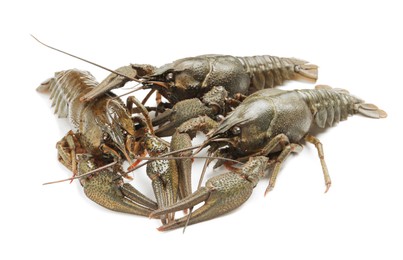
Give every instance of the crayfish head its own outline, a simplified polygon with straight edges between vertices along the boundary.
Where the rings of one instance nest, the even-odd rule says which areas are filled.
[[[208,135],[208,141],[212,149],[223,149],[224,145],[226,148],[226,153],[231,154],[233,158],[243,157],[254,153],[262,149],[267,142],[268,132],[269,127],[275,111],[268,109],[261,109],[265,107],[264,100],[258,100],[251,103],[242,104],[220,122],[217,128]]]
[[[182,100],[198,97],[202,97],[208,90],[207,86],[202,85],[209,72],[209,65],[207,60],[199,57],[191,57],[189,58],[181,59],[165,65],[157,69],[152,75],[145,77],[146,80],[150,83],[152,88],[156,89],[169,101],[174,104]]]

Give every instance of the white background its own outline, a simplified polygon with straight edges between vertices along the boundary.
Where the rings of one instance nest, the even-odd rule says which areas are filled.
[[[0,259],[77,259],[114,258],[143,259],[147,257],[178,259],[246,258],[297,259],[402,259],[403,226],[402,221],[403,177],[401,153],[402,145],[401,109],[402,101],[402,10],[397,1],[273,1],[245,1],[241,3],[212,1],[97,1],[93,3],[71,0],[67,1],[16,1],[0,4],[1,39],[0,43],[1,89],[1,204]],[[78,182],[42,186],[43,182],[70,177],[69,172],[57,163],[55,144],[69,129],[67,122],[54,116],[47,96],[36,92],[35,88],[56,71],[72,68],[90,70],[100,80],[107,76],[107,72],[41,46],[28,35],[32,34],[47,43],[112,68],[132,63],[147,63],[159,66],[179,58],[209,53],[240,55],[268,54],[306,59],[320,66],[318,83],[347,89],[352,93],[383,108],[389,115],[387,119],[376,120],[355,116],[320,134],[333,184],[329,192],[325,195],[321,168],[314,146],[307,145],[299,155],[290,157],[282,168],[276,187],[266,198],[262,196],[268,180],[262,180],[247,203],[237,210],[218,219],[189,227],[184,235],[181,230],[163,233],[156,231],[159,223],[155,220],[111,212],[96,205],[86,198]],[[147,178],[139,171],[133,184],[152,197]],[[286,88],[313,88],[311,84],[289,82]],[[210,169],[208,178],[215,174]]]

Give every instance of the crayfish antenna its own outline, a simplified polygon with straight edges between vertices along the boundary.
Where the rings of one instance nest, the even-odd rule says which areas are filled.
[[[56,48],[44,43],[37,38],[31,34],[31,37],[35,39],[38,42],[46,47],[47,47],[56,51],[72,57],[80,60],[95,66],[110,72],[120,76],[139,83],[143,83],[143,81],[129,76],[123,74],[114,70],[110,69],[106,67],[96,63],[83,58],[77,56],[72,54]]]
[[[47,185],[59,183],[69,181],[74,181],[72,180],[83,178],[100,171],[110,167],[116,164],[117,162],[115,161],[113,162],[95,169],[84,174],[78,175],[80,176],[75,176],[65,179],[49,182],[44,183],[41,185]]]
[[[209,152],[206,160],[205,161],[202,171],[199,181],[197,189],[201,189],[200,188],[202,184],[202,180],[204,179],[205,173],[210,162],[212,157],[211,156],[211,152]],[[187,227],[189,223],[193,210],[194,207],[191,207],[189,210],[189,214],[188,214],[186,222],[183,228],[183,232],[182,233],[184,234]]]
[[[196,154],[197,154],[203,149],[210,143],[215,140],[218,139],[218,135],[217,137],[213,137],[206,140],[200,145],[199,145],[198,149],[193,153]]]

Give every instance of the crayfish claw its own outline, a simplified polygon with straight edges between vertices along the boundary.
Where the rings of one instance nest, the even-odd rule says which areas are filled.
[[[80,182],[83,187],[85,195],[96,203],[111,210],[126,213],[145,216],[149,215],[153,209],[156,209],[156,203],[146,197],[128,183],[123,183],[123,179],[122,176],[115,172],[115,168],[105,168],[90,175],[90,176],[81,177]],[[93,157],[87,154],[77,155],[78,163],[78,176],[84,175],[89,172],[96,170],[96,168]]]
[[[205,104],[197,98],[192,98],[194,99],[189,99],[178,102],[171,110],[168,110],[157,116],[153,121],[153,125],[159,125],[159,128],[155,131],[157,136],[161,136],[161,137],[173,135],[177,127],[191,119],[196,118],[200,116],[204,116],[213,117],[216,113],[215,109]]]
[[[142,205],[143,205],[151,209],[156,209],[158,208],[157,203],[147,197],[136,189],[131,185],[129,183],[125,183],[121,186],[121,190],[124,195],[128,198],[133,201],[135,201]]]
[[[148,216],[155,207],[154,204],[151,208],[141,204],[133,200],[133,196],[126,196],[125,191],[127,191],[127,187],[124,192],[122,189],[123,185],[123,180],[120,178],[116,179],[119,175],[110,171],[111,170],[106,169],[94,175],[89,178],[81,179],[80,181],[83,186],[86,196],[98,204],[102,206],[111,210],[120,212],[133,214],[137,215]]]
[[[122,87],[123,86],[128,82],[130,81],[130,78],[134,78],[137,76],[137,72],[130,64],[129,66],[125,66],[121,67],[116,70],[119,74],[127,76],[128,77],[125,77],[112,73],[108,76],[96,87],[89,92],[84,95],[80,98],[80,101],[85,102],[86,102],[90,101],[99,96],[113,89]]]
[[[159,231],[163,231],[170,230],[212,219],[222,215],[235,209],[242,205],[250,196],[260,177],[262,176],[267,164],[268,158],[260,156],[251,158],[248,162],[235,172],[229,172],[219,175],[208,180],[205,187],[201,187],[188,197],[168,207],[162,208],[152,212],[149,217],[158,216],[169,213],[191,208],[204,201],[206,203],[191,213],[190,219],[186,216],[175,220],[158,228]]]

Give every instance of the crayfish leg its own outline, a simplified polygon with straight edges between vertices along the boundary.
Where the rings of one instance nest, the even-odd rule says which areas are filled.
[[[275,185],[278,174],[282,164],[289,155],[293,152],[299,152],[302,148],[302,146],[298,144],[291,143],[291,144],[286,145],[278,156],[279,157],[275,158],[274,167],[272,173],[270,177],[269,184],[265,192],[265,196],[271,191],[273,190]]]
[[[78,138],[74,132],[70,130],[59,142],[57,142],[56,146],[58,153],[58,160],[67,168],[73,172],[73,176],[74,178],[77,174],[77,166],[76,155],[81,153],[85,153],[85,152],[78,140]]]
[[[320,159],[321,164],[325,182],[326,187],[325,192],[326,193],[329,189],[331,185],[331,180],[326,163],[324,157],[323,147],[321,141],[320,143],[319,139],[309,134],[308,133],[305,137],[305,140],[310,143],[314,144],[318,152],[318,155]]]

